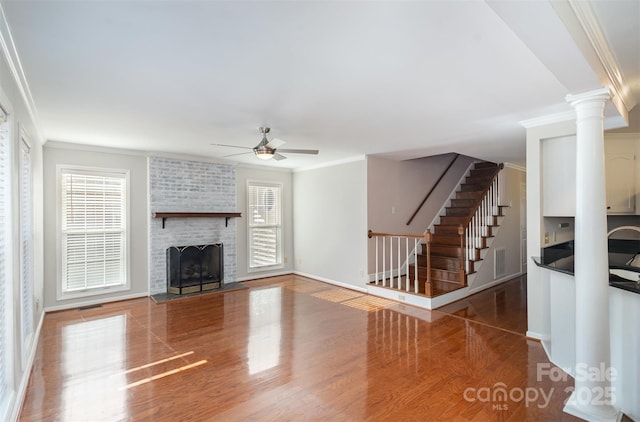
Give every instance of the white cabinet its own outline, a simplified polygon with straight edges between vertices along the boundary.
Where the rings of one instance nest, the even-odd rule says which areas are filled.
[[[628,134],[605,134],[605,165],[607,212],[613,215],[619,215],[640,214],[640,163],[637,158],[640,152],[640,134]],[[541,142],[542,169],[542,200],[543,216],[550,217],[575,217],[576,193],[576,136],[571,136],[545,139]]]
[[[637,136],[625,134],[621,135],[609,135],[605,136],[605,155],[607,210],[608,214],[635,214],[637,209],[637,180],[638,174],[636,156],[636,152],[639,144]]]
[[[576,135],[564,137],[545,139],[541,142],[542,168],[542,185],[543,215],[556,217],[575,216],[576,196]]]

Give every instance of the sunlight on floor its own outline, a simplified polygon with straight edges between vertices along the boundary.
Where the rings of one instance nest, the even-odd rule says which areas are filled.
[[[330,290],[326,290],[312,294],[311,296],[333,302],[342,302],[351,299],[364,296],[362,293],[353,292],[348,290],[328,289]]]
[[[141,385],[161,378],[181,372],[199,366],[206,364],[209,361],[205,360],[202,360],[197,362],[190,364],[168,371],[128,384],[120,389],[127,389]]]

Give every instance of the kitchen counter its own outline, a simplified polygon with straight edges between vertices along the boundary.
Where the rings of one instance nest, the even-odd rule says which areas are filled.
[[[547,247],[542,249],[540,257],[532,257],[535,264],[540,267],[574,276],[574,242],[570,241],[564,243]],[[626,265],[637,253],[640,253],[640,243],[636,240],[617,240],[609,239],[609,268],[613,268],[631,271],[640,273],[640,268]],[[635,293],[640,294],[640,284],[626,279],[610,273],[609,278],[609,285],[617,288]]]

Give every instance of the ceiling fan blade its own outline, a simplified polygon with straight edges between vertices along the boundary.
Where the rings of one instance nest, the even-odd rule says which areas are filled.
[[[274,138],[265,145],[268,147],[274,149],[278,148],[280,146],[285,144],[287,142],[285,141],[280,139]]]
[[[319,150],[299,149],[278,149],[279,152],[290,153],[304,154],[308,154],[317,155],[319,152]]]
[[[278,153],[274,153],[273,155],[273,159],[275,159],[277,161],[283,160],[288,158]]]
[[[252,149],[252,147],[236,146],[237,145],[220,144],[212,143],[209,145],[216,146],[228,147],[237,148],[248,149]]]
[[[252,153],[250,152],[242,152],[244,153],[240,153],[228,155],[224,156],[224,158],[236,156],[248,154]]]

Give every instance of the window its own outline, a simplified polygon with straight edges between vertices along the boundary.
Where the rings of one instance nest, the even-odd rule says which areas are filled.
[[[282,185],[254,182],[248,182],[248,208],[249,256],[249,270],[257,270],[282,266],[281,215]]]
[[[11,348],[13,343],[9,328],[12,324],[11,315],[12,284],[10,280],[11,268],[11,244],[12,238],[10,210],[11,200],[10,182],[11,170],[10,125],[8,121],[8,115],[0,104],[0,419],[4,419],[10,399],[13,393],[11,385],[12,375]]]
[[[102,170],[59,166],[58,171],[60,194],[60,211],[61,266],[59,290],[59,298],[64,298],[104,293],[105,289],[125,290],[129,288],[127,251],[128,239],[128,172],[124,170]]]
[[[32,198],[32,176],[31,151],[26,139],[25,135],[22,131],[20,145],[20,228],[21,232],[20,241],[20,272],[21,294],[21,318],[23,353],[23,364],[25,364],[33,331],[33,300],[34,294],[33,281],[33,226],[32,211],[33,207]]]

